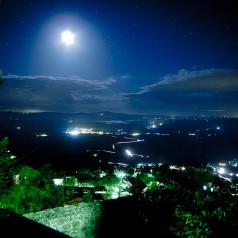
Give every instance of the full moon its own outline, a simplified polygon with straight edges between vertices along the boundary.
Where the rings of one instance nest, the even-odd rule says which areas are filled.
[[[72,45],[74,42],[74,34],[70,32],[72,31],[65,30],[67,31],[63,31],[61,35],[61,41],[67,46]]]

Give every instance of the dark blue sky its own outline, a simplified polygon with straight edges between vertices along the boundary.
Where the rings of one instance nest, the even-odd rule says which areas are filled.
[[[2,0],[0,7],[0,68],[3,72],[4,83],[0,88],[0,111],[19,111],[26,112],[49,111],[72,112],[93,112],[106,111],[147,114],[151,113],[174,116],[203,115],[238,116],[238,19],[235,2],[231,0],[217,1],[188,0],[140,1],[117,1],[45,0],[38,1],[22,0]],[[65,30],[69,30],[74,34],[75,40],[74,44],[66,47],[61,40],[61,33]]]

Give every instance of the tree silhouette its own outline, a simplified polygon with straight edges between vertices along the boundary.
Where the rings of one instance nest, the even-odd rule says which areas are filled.
[[[0,69],[0,85],[3,84],[3,78],[2,80],[1,76],[3,73],[2,69],[1,71]]]
[[[9,141],[7,136],[1,141],[0,142],[0,189],[2,192],[7,189],[11,186],[12,180],[12,175],[13,165],[15,161],[14,160],[10,158],[10,154],[7,151],[7,146]]]

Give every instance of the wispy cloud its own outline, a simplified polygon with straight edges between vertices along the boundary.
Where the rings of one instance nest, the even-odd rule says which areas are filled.
[[[45,82],[45,84],[52,82],[50,83],[54,83],[54,81],[56,81],[60,84],[61,83],[71,83],[71,85],[75,84],[83,87],[86,88],[93,90],[103,89],[107,89],[107,85],[108,86],[116,82],[116,79],[111,77],[107,79],[101,80],[90,80],[86,79],[76,76],[63,77],[45,76],[23,76],[8,74],[10,75],[4,76],[4,79],[15,80],[19,80],[24,81],[28,83],[34,83],[41,82],[43,87]]]
[[[137,94],[141,94],[158,90],[175,91],[210,91],[229,90],[235,87],[238,88],[238,71],[233,70],[215,69],[209,69],[197,71],[190,71],[183,69],[176,74],[169,74],[163,77],[157,82],[153,84],[147,85],[141,88],[142,90]]]
[[[121,82],[130,78],[126,75],[122,75],[95,80],[86,79],[76,76],[65,77],[43,76],[21,76],[11,74],[13,75],[7,75],[3,77],[5,82],[1,89],[0,99],[2,103],[2,108],[32,108],[42,110],[68,110],[77,111],[82,109],[95,110],[100,110],[100,106],[106,109],[105,107],[113,107],[112,103],[122,104],[123,97],[122,92],[118,86]]]
[[[142,110],[173,111],[187,111],[191,112],[196,110],[201,111],[207,110],[207,108],[212,108],[216,111],[222,110],[223,111],[235,111],[238,105],[238,71],[234,70],[220,69],[210,69],[194,71],[190,71],[183,69],[176,74],[168,74],[161,78],[155,83],[143,86],[137,92],[131,93],[126,95],[131,104],[135,106],[140,104]]]
[[[168,114],[194,114],[194,112],[214,113],[222,112],[235,115],[237,113],[238,103],[238,71],[223,69],[187,70],[183,69],[174,74],[168,74],[160,78],[157,82],[143,86],[139,88],[132,84],[131,76],[125,75],[119,75],[102,79],[93,80],[83,78],[76,76],[65,77],[43,76],[28,76],[8,75],[3,77],[5,82],[0,88],[0,110],[6,109],[17,108],[23,110],[29,109],[34,110],[57,111],[79,112],[82,111],[98,111],[109,110],[117,112]]]

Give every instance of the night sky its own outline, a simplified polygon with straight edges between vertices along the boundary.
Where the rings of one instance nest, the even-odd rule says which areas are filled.
[[[204,0],[124,1],[48,0],[35,1],[25,0],[0,0],[0,68],[3,72],[2,78],[4,82],[0,87],[0,111],[35,112],[47,111],[58,112],[96,112],[107,111],[127,113],[154,114],[173,116],[227,116],[238,117],[238,14],[235,0],[214,1]],[[73,34],[74,42],[68,46],[62,41],[61,35],[66,29]]]

